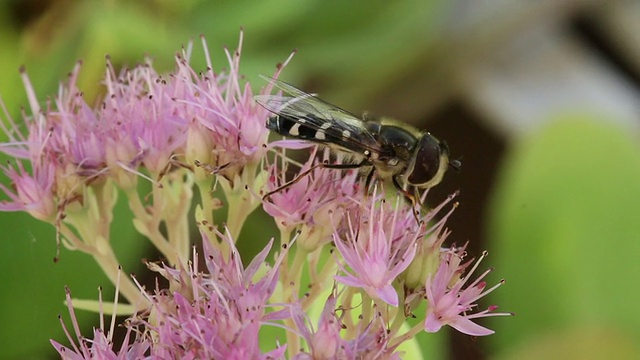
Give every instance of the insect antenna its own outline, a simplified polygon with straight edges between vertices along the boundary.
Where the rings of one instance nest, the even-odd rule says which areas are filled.
[[[454,159],[456,160],[450,160],[448,164],[449,168],[457,172],[460,172],[461,168],[462,165],[460,160],[458,159]]]

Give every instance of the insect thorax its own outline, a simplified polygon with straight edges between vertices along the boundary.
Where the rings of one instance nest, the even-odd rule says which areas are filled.
[[[378,121],[369,121],[364,123],[368,131],[374,135],[379,143],[381,151],[370,159],[382,178],[399,175],[404,173],[411,159],[416,144],[418,139],[414,133],[410,129],[392,124],[388,124]]]

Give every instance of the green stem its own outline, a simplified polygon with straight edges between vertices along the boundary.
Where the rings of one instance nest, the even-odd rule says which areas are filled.
[[[173,175],[167,179],[167,186],[164,187],[162,192],[157,193],[158,196],[164,197],[163,202],[166,206],[162,208],[163,217],[166,225],[168,242],[171,244],[177,254],[179,260],[185,265],[190,257],[190,248],[189,233],[188,214],[193,195],[192,189],[193,185],[192,178],[189,174],[184,174],[180,172]]]
[[[109,244],[101,244],[104,242],[109,242],[105,239],[99,239],[96,249],[91,254],[100,267],[115,286],[118,280],[118,274],[120,265]],[[139,288],[135,284],[129,277],[120,277],[119,291],[129,303],[135,306],[139,309],[147,308],[150,304],[148,302],[142,295]]]
[[[408,340],[413,338],[418,334],[424,331],[424,323],[420,322],[414,326],[408,331],[404,334],[393,338],[389,341],[388,346],[390,348],[392,348],[397,345]]]
[[[130,189],[125,192],[130,208],[134,215],[134,223],[136,230],[144,236],[160,251],[170,264],[177,264],[178,258],[176,251],[160,231],[160,217],[154,207],[150,214],[142,203],[135,189]]]
[[[58,229],[61,236],[62,234],[64,246],[72,250],[78,250],[87,254],[91,254],[93,250],[93,246],[90,246],[86,244],[69,228],[67,224],[61,223]]]
[[[227,257],[229,253],[229,245],[224,241],[219,241],[216,232],[216,225],[214,219],[214,212],[216,209],[215,203],[217,199],[211,196],[214,178],[209,176],[196,181],[196,185],[198,189],[201,198],[200,207],[201,211],[200,212],[201,219],[196,219],[196,221],[200,223],[200,231],[206,234],[211,244],[217,248],[222,252],[223,256]]]
[[[398,310],[395,315],[392,323],[389,329],[389,335],[393,336],[400,331],[400,330],[402,326],[405,322],[406,318],[404,315],[404,311],[400,311],[399,307]]]
[[[110,226],[112,216],[106,214],[112,214],[113,198],[104,192],[109,189],[105,188],[94,188],[88,191],[85,198],[86,203],[83,210],[68,214],[65,222],[68,224],[61,224],[60,229],[61,234],[73,245],[80,250],[91,255],[113,284],[119,284],[120,292],[132,305],[148,307],[148,303],[144,298],[135,283],[129,278],[119,279],[120,264],[110,244]],[[77,236],[67,225],[71,225],[76,230]]]
[[[213,215],[215,208],[213,204],[213,199],[211,195],[212,185],[213,187],[212,178],[208,178],[204,180],[197,183],[198,190],[200,194],[201,200],[201,205],[203,212],[204,220],[208,222],[209,225],[213,226],[215,223]]]
[[[343,319],[344,324],[346,327],[347,335],[352,336],[354,331],[356,331],[356,327],[354,323],[354,317],[349,315],[354,308],[353,303],[353,296],[357,290],[352,287],[348,287],[345,292],[342,298],[342,308],[348,310],[344,310],[348,314]]]
[[[359,290],[362,301],[362,317],[361,321],[365,323],[369,323],[373,319],[374,311],[373,302],[372,300],[367,294],[364,290]]]
[[[281,286],[280,301],[284,303],[292,303],[293,289],[297,289],[299,281],[291,280],[296,279],[295,275],[292,276],[291,268],[300,268],[303,261],[300,257],[304,258],[304,256],[299,255],[300,253],[298,248],[294,256],[293,265],[290,269],[289,262],[289,254],[285,254],[280,265],[280,282]],[[300,350],[300,337],[293,331],[286,331],[285,334],[287,342],[287,351],[291,359]],[[291,230],[280,228],[280,249],[286,243],[288,248],[290,245]],[[296,327],[295,322],[290,318],[283,320],[284,326],[291,329],[295,329]]]
[[[307,252],[296,246],[293,262],[287,272],[283,286],[285,290],[286,289],[284,298],[285,302],[290,303],[297,301],[300,293],[301,280],[304,264],[307,258]]]
[[[394,312],[392,316],[393,318],[393,322],[390,327],[389,334],[392,336],[398,332],[406,320],[404,305],[405,303],[405,292],[400,282],[395,282],[394,287],[399,295],[399,303],[400,305],[396,308],[391,309],[389,313]]]
[[[309,309],[316,300],[323,292],[323,286],[329,279],[332,274],[335,274],[337,265],[333,256],[329,256],[323,266],[320,272],[318,274],[315,270],[322,252],[320,248],[312,253],[309,261],[310,265],[309,266],[311,275],[310,276],[313,285],[310,290],[308,296],[305,297],[302,302],[302,307],[305,311]]]

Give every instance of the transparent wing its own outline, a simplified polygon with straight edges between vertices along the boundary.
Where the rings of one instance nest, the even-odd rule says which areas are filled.
[[[285,120],[293,121],[303,127],[311,129],[317,134],[319,133],[323,136],[316,136],[307,140],[323,143],[329,145],[336,145],[361,154],[365,150],[376,153],[380,153],[380,147],[374,136],[365,128],[363,121],[354,115],[334,105],[328,103],[319,98],[314,94],[310,94],[281,81],[261,76],[282,91],[284,95],[259,95],[254,97],[257,102],[271,112],[285,118]]]

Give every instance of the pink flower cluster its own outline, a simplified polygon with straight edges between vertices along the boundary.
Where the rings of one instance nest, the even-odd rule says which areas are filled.
[[[41,109],[26,73],[22,72],[33,116],[25,116],[26,132],[6,114],[9,125],[2,128],[9,139],[0,150],[16,159],[2,168],[14,187],[0,186],[9,199],[0,204],[2,211],[25,211],[56,226],[66,246],[92,254],[131,305],[139,309],[123,325],[128,329],[124,344],[112,344],[112,330],[96,329],[91,340],[82,336],[70,306],[75,337],[67,331],[71,347],[52,342],[62,358],[79,359],[181,358],[274,359],[400,358],[399,346],[421,332],[434,332],[447,325],[472,336],[488,335],[493,332],[471,320],[511,314],[494,312],[495,305],[477,313],[477,301],[503,283],[487,289],[483,273],[475,280],[470,279],[480,261],[464,274],[472,261],[464,262],[465,248],[443,246],[450,231],[444,226],[456,205],[450,199],[421,215],[421,223],[416,222],[414,212],[401,196],[385,197],[383,183],[375,180],[372,189],[364,189],[358,171],[322,168],[323,161],[341,161],[333,154],[313,148],[301,165],[289,157],[284,148],[300,149],[300,142],[285,140],[269,143],[265,121],[270,114],[254,102],[249,83],[241,84],[239,73],[240,50],[228,53],[229,70],[214,73],[204,39],[208,68],[200,74],[189,66],[190,46],[176,56],[176,70],[166,76],[156,73],[150,62],[118,73],[107,61],[104,97],[95,109],[87,104],[76,84],[80,65],[75,67],[66,85],[61,86],[58,95]],[[168,280],[170,286],[149,291],[134,280],[121,278],[118,260],[110,249],[108,228],[117,192],[126,193],[135,227],[162,252],[167,262],[149,263],[148,268]],[[248,225],[247,216],[260,207],[273,219],[281,233],[264,236],[273,239],[244,267],[236,247],[239,231]],[[188,213],[193,206],[202,241],[204,265],[194,249],[190,255]],[[426,301],[427,314],[424,322],[408,330],[398,325]],[[139,178],[153,183],[151,199],[136,193]],[[226,222],[214,219],[214,211],[226,202],[230,209]],[[267,349],[260,338],[273,331],[282,341]],[[200,204],[193,205],[193,186],[200,190]],[[215,197],[211,189],[221,185],[225,199]],[[269,262],[269,254],[275,250],[275,259]],[[271,93],[270,84],[260,94]]]
[[[1,187],[10,200],[0,203],[0,210],[10,211],[23,210],[42,220],[55,219],[59,212],[74,202],[83,202],[83,186],[112,180],[125,189],[134,185],[138,176],[151,176],[154,181],[175,166],[194,167],[196,162],[206,164],[210,168],[223,167],[225,175],[231,178],[248,163],[260,161],[265,155],[268,131],[263,125],[268,112],[253,101],[253,93],[248,83],[241,85],[238,73],[240,48],[231,55],[227,52],[230,68],[226,73],[214,73],[210,59],[206,71],[198,73],[189,66],[190,48],[176,55],[176,71],[166,76],[158,75],[150,62],[118,73],[107,59],[104,98],[95,109],[88,105],[77,85],[81,63],[73,69],[66,84],[61,86],[58,95],[41,109],[25,70],[21,70],[33,116],[25,116],[26,132],[5,111],[10,127],[0,123],[9,140],[3,144],[0,150],[16,159],[15,165],[7,165],[2,168],[16,188]],[[272,87],[266,86],[262,93],[269,93]],[[25,169],[24,163],[29,164],[30,172]]]

